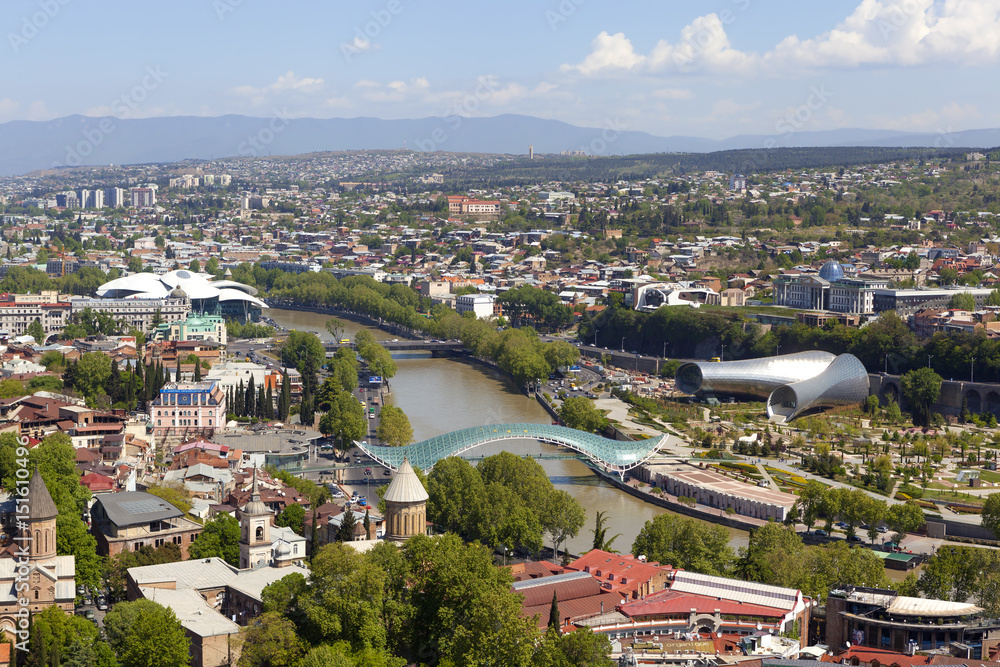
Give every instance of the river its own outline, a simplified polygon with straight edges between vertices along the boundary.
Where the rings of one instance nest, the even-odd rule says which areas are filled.
[[[412,424],[416,441],[468,427],[499,423],[551,423],[551,418],[536,401],[519,392],[513,383],[502,374],[474,363],[450,358],[432,359],[428,354],[394,354],[399,370],[391,382],[392,402],[404,410]],[[621,534],[612,546],[622,552],[628,552],[634,539],[647,520],[669,511],[642,501],[601,480],[588,466],[578,459],[541,459],[540,463],[556,487],[566,491],[580,502],[587,512],[587,521],[579,534],[563,547],[574,553],[584,553],[591,548],[595,513],[603,510],[609,518],[609,535]],[[284,328],[316,332],[325,341],[333,339],[324,327],[329,317],[323,314],[270,308],[265,314]],[[565,454],[560,448],[532,441],[508,441],[502,444],[505,450],[518,454],[546,455]],[[363,328],[371,331],[378,340],[392,340],[392,334],[342,318],[346,335],[352,337]],[[733,547],[747,544],[747,532],[727,527]],[[483,447],[469,452],[470,456],[485,456],[500,450]]]

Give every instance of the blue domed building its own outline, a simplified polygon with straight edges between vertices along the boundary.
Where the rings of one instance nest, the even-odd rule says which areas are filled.
[[[817,274],[791,274],[777,276],[774,281],[774,304],[806,310],[829,311],[854,315],[866,315],[874,313],[874,294],[876,290],[888,288],[888,281],[879,279],[875,280],[856,277],[853,266],[842,264],[835,260],[828,260],[822,266]]]
[[[819,276],[825,280],[832,283],[844,278],[845,274],[843,268],[840,263],[835,260],[829,260],[819,269]]]

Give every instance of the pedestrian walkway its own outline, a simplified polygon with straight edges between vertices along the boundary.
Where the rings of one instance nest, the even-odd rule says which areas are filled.
[[[755,464],[763,477],[768,483],[771,489],[777,491],[781,490],[778,484],[774,480],[766,469],[766,465],[758,460],[759,461]]]

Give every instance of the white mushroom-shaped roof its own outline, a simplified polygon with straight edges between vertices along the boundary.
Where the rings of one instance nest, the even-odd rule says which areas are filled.
[[[180,269],[159,276],[151,273],[136,273],[110,281],[100,286],[96,292],[98,297],[109,298],[159,299],[171,296],[178,289],[193,300],[217,299],[228,302],[237,301],[244,301],[262,309],[269,307],[256,296],[257,292],[255,288],[230,280],[211,280],[212,275]]]

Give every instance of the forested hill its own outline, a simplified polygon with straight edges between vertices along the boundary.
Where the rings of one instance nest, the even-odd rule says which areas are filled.
[[[827,167],[835,168],[916,159],[931,161],[961,156],[973,149],[952,147],[944,148],[904,148],[859,146],[855,147],[824,147],[727,150],[709,153],[664,153],[601,157],[536,156],[534,160],[525,159],[502,162],[488,167],[458,166],[447,169],[444,174],[448,181],[463,185],[496,187],[530,185],[553,180],[572,181],[637,180],[696,172],[713,171],[736,173]]]

